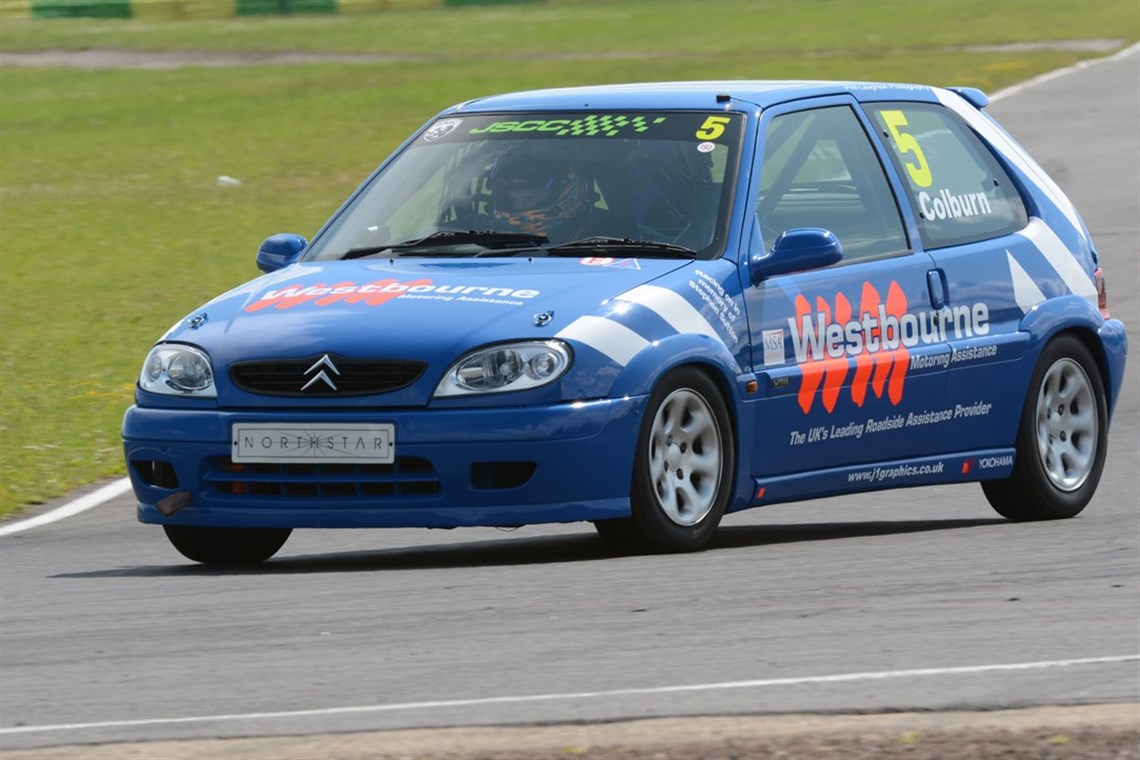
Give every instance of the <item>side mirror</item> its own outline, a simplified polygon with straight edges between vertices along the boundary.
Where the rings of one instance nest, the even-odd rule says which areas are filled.
[[[837,237],[828,230],[820,228],[794,228],[784,232],[778,237],[770,251],[763,255],[754,257],[749,263],[751,281],[754,286],[770,276],[822,268],[837,263],[842,259],[842,247]]]
[[[280,233],[265,239],[262,243],[257,253],[256,262],[259,269],[267,273],[272,272],[294,263],[307,244],[307,240],[302,236],[289,233]]]

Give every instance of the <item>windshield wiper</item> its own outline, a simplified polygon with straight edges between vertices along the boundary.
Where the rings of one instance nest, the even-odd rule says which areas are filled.
[[[547,236],[541,234],[488,230],[440,230],[424,237],[396,243],[354,248],[347,251],[341,258],[345,260],[360,258],[388,251],[404,251],[469,244],[476,244],[485,248],[528,246],[542,245],[548,242]],[[475,254],[462,254],[448,251],[445,255],[458,256]]]
[[[682,258],[693,258],[697,257],[697,251],[688,247],[671,243],[602,236],[594,236],[562,244],[548,247],[543,249],[547,254],[558,255],[562,254],[575,255],[584,250],[636,249],[649,253]]]

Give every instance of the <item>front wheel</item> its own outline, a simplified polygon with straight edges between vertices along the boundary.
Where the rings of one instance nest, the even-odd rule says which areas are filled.
[[[689,551],[702,548],[715,532],[731,496],[735,455],[732,427],[720,391],[706,375],[691,367],[682,367],[668,374],[652,393],[641,425],[631,484],[631,518],[603,521],[594,524],[604,540],[622,549],[661,551]]]
[[[263,529],[225,528],[173,525],[165,525],[164,529],[169,540],[181,554],[189,559],[208,565],[253,565],[261,563],[273,556],[283,545],[291,533],[290,528],[267,528]]]
[[[1073,517],[1081,512],[1091,498],[1099,482],[1106,454],[1108,429],[1106,396],[1098,365],[1085,345],[1073,336],[1063,335],[1050,342],[1043,351],[1034,372],[1020,424],[1016,446],[1016,461],[1012,475],[1008,480],[982,482],[982,488],[991,506],[1001,515],[1015,521],[1043,520]]]

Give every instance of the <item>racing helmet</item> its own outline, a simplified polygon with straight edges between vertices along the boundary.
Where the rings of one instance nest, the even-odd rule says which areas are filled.
[[[594,201],[591,181],[573,161],[538,155],[526,146],[511,147],[496,159],[488,177],[488,186],[494,200],[495,217],[503,221],[513,229],[524,232],[548,232],[551,224],[574,218],[586,212]]]

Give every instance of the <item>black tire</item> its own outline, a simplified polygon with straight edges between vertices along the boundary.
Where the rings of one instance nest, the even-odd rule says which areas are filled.
[[[677,552],[699,550],[714,534],[732,494],[735,456],[733,429],[720,391],[706,375],[692,367],[682,367],[667,374],[652,393],[641,423],[631,482],[631,518],[595,522],[595,527],[606,542],[623,551]]]
[[[204,564],[233,566],[254,565],[261,563],[273,556],[285,543],[292,531],[287,528],[248,529],[166,525],[164,529],[169,540],[176,549],[187,558]]]
[[[982,482],[982,487],[988,501],[999,514],[1013,521],[1031,521],[1070,518],[1083,511],[1095,491],[1102,473],[1107,447],[1108,426],[1106,397],[1101,373],[1095,360],[1086,346],[1073,335],[1061,335],[1046,345],[1035,367],[1019,426],[1014,470],[1008,480]]]

